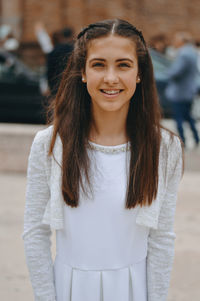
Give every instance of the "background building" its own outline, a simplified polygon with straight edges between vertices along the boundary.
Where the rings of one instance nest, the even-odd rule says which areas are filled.
[[[200,5],[199,0],[111,0],[26,0],[0,0],[0,24],[7,24],[11,25],[17,38],[23,42],[31,42],[36,40],[34,33],[34,24],[38,21],[42,21],[50,33],[67,25],[74,27],[76,31],[88,23],[102,19],[115,17],[124,18],[132,22],[139,27],[143,29],[144,34],[147,39],[152,35],[162,32],[166,33],[170,36],[175,30],[188,30],[193,34],[195,38],[199,38],[199,27]]]

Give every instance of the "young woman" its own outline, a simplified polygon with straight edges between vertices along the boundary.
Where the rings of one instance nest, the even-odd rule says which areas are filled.
[[[91,24],[80,32],[77,38],[74,50],[63,77],[54,105],[53,125],[38,133],[35,138],[30,152],[28,171],[27,198],[25,216],[24,236],[26,256],[36,300],[41,301],[166,301],[174,250],[174,236],[173,227],[177,189],[182,173],[182,149],[179,139],[160,126],[160,113],[154,80],[151,60],[142,33],[126,21],[115,19]],[[50,241],[51,229],[56,229],[56,245],[57,253],[54,265],[51,258]]]

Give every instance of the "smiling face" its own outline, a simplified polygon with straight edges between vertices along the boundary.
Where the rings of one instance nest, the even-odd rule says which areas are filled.
[[[83,73],[83,80],[87,85],[88,94],[90,93],[93,110],[98,110],[110,112],[122,110],[128,111],[130,100],[134,93],[136,88],[136,85],[140,80],[138,76],[138,65],[135,47],[134,43],[131,39],[114,35],[95,39],[90,42],[88,47],[85,71]]]

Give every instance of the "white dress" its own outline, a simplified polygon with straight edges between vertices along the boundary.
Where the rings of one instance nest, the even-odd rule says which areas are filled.
[[[147,242],[149,228],[142,226],[136,224],[136,216],[139,208],[125,210],[126,186],[127,180],[129,155],[130,151],[127,150],[128,144],[111,147],[104,147],[90,142],[92,149],[88,151],[91,159],[91,179],[93,190],[89,197],[80,192],[80,204],[78,208],[72,208],[66,205],[64,207],[64,229],[58,230],[56,234],[57,252],[54,268],[56,295],[57,301],[131,301],[147,301],[146,270]]]

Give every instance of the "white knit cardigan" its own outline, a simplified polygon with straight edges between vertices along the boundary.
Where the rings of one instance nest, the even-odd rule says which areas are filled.
[[[52,230],[63,228],[63,207],[64,203],[61,191],[61,182],[62,144],[60,137],[58,135],[54,148],[54,156],[48,156],[48,152],[53,130],[52,125],[46,129],[38,132],[33,142],[29,158],[27,187],[23,237],[25,246],[26,258],[35,297],[35,301],[56,301],[53,271],[53,265],[50,248],[51,244],[50,238]],[[182,173],[182,153],[180,141],[176,136],[172,141],[168,132],[162,129],[162,140],[160,152],[159,167],[159,180],[157,196],[151,206],[141,207],[138,212],[136,223],[150,228],[148,240],[147,267],[147,279],[148,301],[166,301],[174,255],[174,242],[175,236],[173,228],[178,185],[180,181]]]

